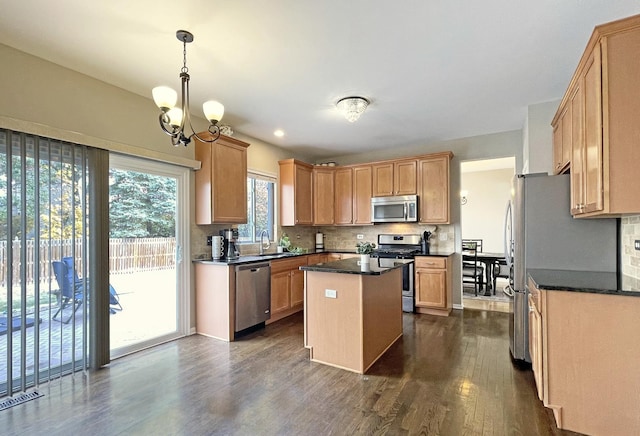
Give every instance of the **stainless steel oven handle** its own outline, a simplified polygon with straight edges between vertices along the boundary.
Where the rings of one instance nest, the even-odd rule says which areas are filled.
[[[407,220],[408,212],[408,207],[406,201],[404,204],[404,218],[405,222]]]
[[[512,287],[509,285],[508,285],[503,288],[503,293],[507,295],[508,297],[512,298],[514,297],[514,293]]]

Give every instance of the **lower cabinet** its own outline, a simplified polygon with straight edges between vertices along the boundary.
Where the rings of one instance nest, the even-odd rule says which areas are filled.
[[[532,362],[532,368],[536,383],[539,400],[543,400],[543,377],[542,354],[542,322],[540,300],[540,291],[534,288],[530,292],[528,296],[529,322],[529,350]]]
[[[452,277],[449,258],[445,257],[423,256],[419,256],[415,258],[415,298],[416,312],[437,315],[448,316],[452,309]]]
[[[622,292],[610,294],[541,289],[529,280],[530,355],[537,388],[544,405],[553,411],[558,428],[586,434],[603,435],[640,435],[640,421],[638,411],[640,400],[640,372],[637,367],[640,360],[640,350],[637,333],[640,329],[640,297],[627,296]]]
[[[306,256],[301,256],[290,259],[271,260],[271,317],[266,324],[276,321],[303,309],[304,281],[304,272],[298,269],[300,266],[307,265],[308,260]]]

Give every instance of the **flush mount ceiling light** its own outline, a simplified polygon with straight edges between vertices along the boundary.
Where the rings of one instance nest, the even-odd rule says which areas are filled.
[[[186,147],[194,136],[204,142],[214,142],[220,137],[220,129],[217,125],[224,113],[224,106],[219,102],[212,100],[206,101],[203,105],[203,110],[205,117],[210,123],[208,130],[212,137],[208,139],[202,138],[196,134],[191,124],[189,108],[189,79],[188,68],[186,64],[186,44],[191,42],[195,39],[190,32],[183,30],[177,30],[176,35],[177,39],[183,43],[183,64],[180,75],[182,86],[181,107],[176,107],[177,99],[177,93],[171,87],[161,86],[153,88],[152,93],[154,101],[162,111],[159,117],[160,125],[164,132],[171,136],[171,141],[174,146],[182,144]],[[187,125],[192,132],[187,136],[184,130]]]
[[[366,98],[355,96],[341,98],[336,104],[336,106],[341,112],[349,122],[355,122],[366,109],[370,102]]]

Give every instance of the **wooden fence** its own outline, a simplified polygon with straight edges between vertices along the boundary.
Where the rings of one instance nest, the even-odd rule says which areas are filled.
[[[109,249],[109,266],[111,274],[174,268],[175,264],[176,238],[115,238],[110,240]],[[19,285],[22,281],[22,274],[26,274],[26,284],[34,284],[37,270],[41,281],[54,280],[51,262],[75,254],[77,273],[83,277],[82,264],[83,253],[81,241],[76,240],[74,245],[72,240],[42,240],[38,248],[33,240],[26,241],[25,253],[26,257],[26,264],[21,269],[21,255],[22,245],[20,240],[15,240],[11,242],[13,258],[12,267],[12,282],[14,286]],[[9,245],[7,241],[0,241],[0,286],[7,286],[8,261],[7,256]],[[36,269],[36,253],[39,261]]]

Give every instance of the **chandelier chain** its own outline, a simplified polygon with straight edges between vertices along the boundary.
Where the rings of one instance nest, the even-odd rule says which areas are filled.
[[[187,51],[186,47],[187,41],[187,35],[183,36],[183,66],[181,69],[181,73],[188,73],[189,70],[187,66],[187,59],[186,61]]]

